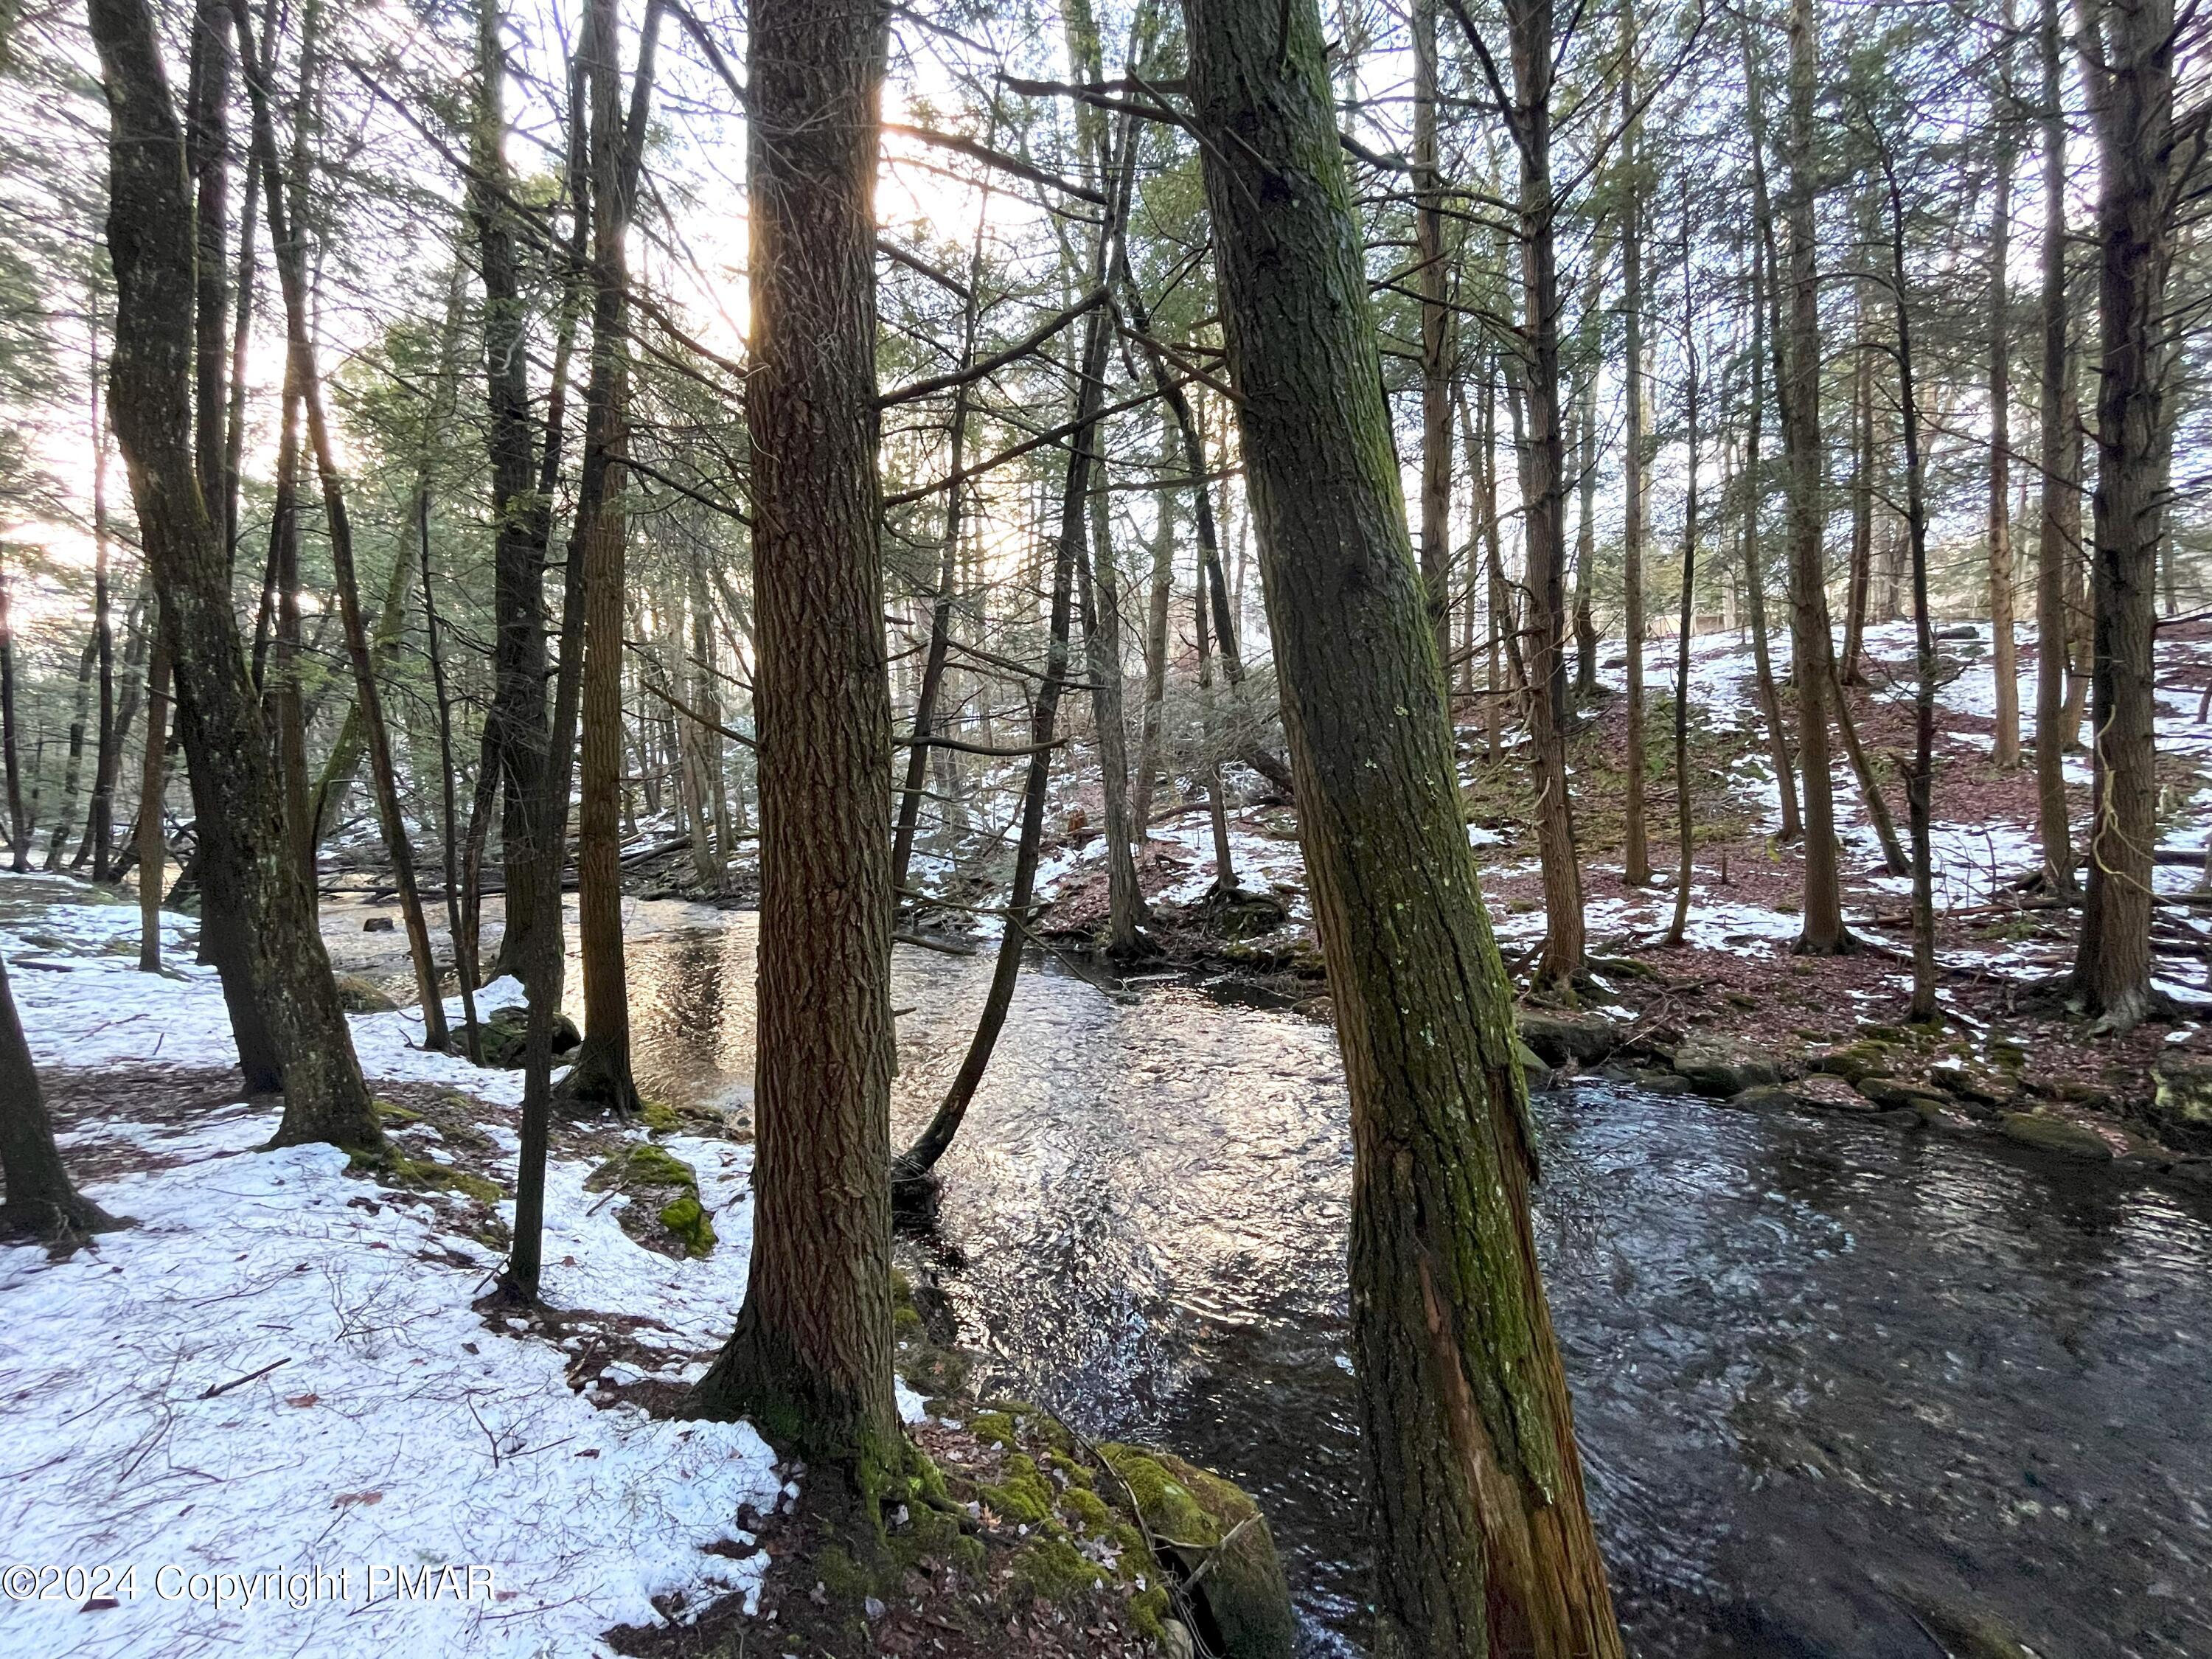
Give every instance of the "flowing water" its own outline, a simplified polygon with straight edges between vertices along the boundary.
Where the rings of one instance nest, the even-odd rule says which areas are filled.
[[[2088,1171],[1863,1122],[1737,1111],[1721,1104],[1584,1085],[1539,1102],[1544,1159],[1538,1225],[1599,1528],[1633,1652],[1644,1655],[1940,1655],[1977,1619],[1994,1620],[2044,1656],[2212,1654],[2212,1206]],[[1125,1003],[1047,963],[1025,973],[987,1081],[950,1157],[934,1263],[995,1389],[1040,1400],[1091,1434],[1155,1438],[1233,1476],[1261,1499],[1286,1553],[1311,1656],[1360,1653],[1360,1478],[1343,1270],[1350,1166],[1345,1088],[1326,1026],[1170,987]],[[630,945],[640,1078],[647,1092],[741,1103],[750,1076],[756,918],[642,905],[639,920],[671,928]],[[893,1000],[902,1012],[896,1132],[917,1128],[963,1054],[990,964],[900,948]]]

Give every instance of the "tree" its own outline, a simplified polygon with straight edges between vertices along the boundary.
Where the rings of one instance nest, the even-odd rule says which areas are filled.
[[[0,1181],[4,1181],[4,1194],[0,1194],[0,1238],[27,1236],[59,1244],[125,1225],[76,1189],[61,1158],[12,994],[3,960],[0,962]]]
[[[236,918],[243,947],[237,963],[222,964],[235,1027],[243,1014],[264,1026],[287,1098],[277,1144],[323,1140],[366,1152],[382,1148],[382,1133],[363,1082],[315,921],[312,889],[286,848],[283,809],[264,726],[246,670],[229,591],[228,559],[195,476],[190,434],[194,297],[193,210],[186,187],[183,146],[161,61],[154,19],[144,0],[88,0],[112,125],[107,240],[118,289],[109,401],[173,658],[179,720],[200,831],[200,864],[210,908]]]
[[[2170,358],[2166,298],[2179,183],[2193,170],[2194,155],[2178,154],[2173,109],[2175,31],[2172,0],[2094,0],[2084,9],[2092,34],[2088,73],[2099,149],[2100,362],[2096,429],[2099,465],[2094,501],[2094,796],[2084,913],[2072,981],[2081,1005],[2114,1030],[2132,1027],[2154,1007],[2149,939],[2156,800],[2154,663],[2158,556],[2167,507],[2162,459]],[[2201,152],[2205,128],[2200,119],[2183,144]]]
[[[2038,462],[2040,481],[2036,570],[2037,684],[2035,763],[2038,790],[2038,822],[2045,885],[2054,894],[2070,895],[2075,890],[2074,852],[2063,765],[2069,657],[2068,599],[2079,522],[2078,493],[2070,477],[2072,400],[2066,258],[2066,115],[2063,104],[2058,0],[2043,0],[2038,36],[2041,86],[2040,116],[2045,211],[2041,254]]]
[[[1988,383],[1990,437],[1987,524],[1990,608],[1996,689],[1993,761],[2001,769],[2016,768],[2020,759],[2020,713],[2014,618],[2014,562],[2010,500],[2010,307],[2007,271],[2014,176],[2019,141],[2010,82],[2014,23],[2012,0],[2005,0],[1993,98],[1994,169],[1990,246]]]
[[[1782,406],[1790,516],[1790,596],[1804,828],[1804,894],[1798,951],[1808,954],[1834,954],[1853,944],[1842,920],[1827,706],[1833,683],[1823,544],[1823,447],[1820,417],[1820,342],[1814,213],[1818,163],[1813,150],[1817,45],[1813,0],[1791,0],[1790,9],[1788,266],[1791,318],[1786,337],[1777,331],[1778,387]]]
[[[1352,1097],[1355,1155],[1350,1262],[1354,1354],[1368,1465],[1380,1659],[1448,1654],[1614,1655],[1622,1650],[1583,1495],[1569,1401],[1539,1278],[1526,1201],[1534,1151],[1513,1042],[1509,995],[1462,820],[1445,691],[1390,443],[1370,313],[1314,0],[1186,0],[1192,96],[1217,249],[1225,336],[1309,874]]]
[[[696,1415],[750,1418],[769,1437],[856,1483],[861,1494],[904,1454],[892,1389],[889,1101],[894,1050],[888,981],[893,902],[884,801],[891,751],[877,486],[873,190],[888,17],[884,0],[757,0],[750,20],[748,126],[752,354],[745,408],[752,448],[762,870],[754,1251],[736,1329],[689,1400]]]

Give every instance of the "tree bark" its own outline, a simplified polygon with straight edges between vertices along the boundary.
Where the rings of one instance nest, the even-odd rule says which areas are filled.
[[[159,973],[162,967],[159,913],[167,860],[164,820],[165,767],[168,735],[170,700],[167,689],[171,674],[167,630],[156,623],[147,679],[147,731],[142,764],[137,833],[138,893],[142,933],[138,967],[143,972]]]
[[[1820,416],[1820,350],[1814,207],[1818,164],[1814,154],[1814,100],[1817,52],[1813,0],[1791,0],[1789,21],[1790,191],[1787,209],[1791,318],[1786,352],[1786,375],[1778,377],[1789,481],[1791,633],[1803,799],[1804,892],[1799,952],[1832,955],[1852,945],[1842,921],[1838,845],[1835,832],[1828,706],[1832,645],[1828,635],[1823,535],[1823,450]]]
[[[0,1238],[27,1237],[63,1247],[90,1234],[125,1226],[76,1189],[63,1163],[15,1006],[4,964],[0,960],[0,1180],[4,1180],[4,1194],[0,1194]]]
[[[622,707],[628,521],[625,501],[629,439],[629,275],[626,243],[638,161],[651,89],[659,9],[649,9],[633,82],[631,112],[624,125],[613,0],[601,0],[591,13],[604,27],[586,35],[585,55],[592,109],[593,329],[587,407],[586,466],[598,456],[599,487],[580,496],[569,557],[583,561],[585,595],[577,828],[580,955],[585,1006],[584,1042],[559,1092],[567,1099],[627,1114],[641,1109],[631,1068],[627,975],[623,942],[620,849],[624,738]]]
[[[1688,727],[1691,633],[1694,617],[1694,586],[1698,520],[1699,369],[1697,345],[1697,303],[1692,269],[1692,251],[1694,236],[1687,187],[1684,189],[1681,264],[1686,382],[1685,410],[1687,454],[1682,563],[1678,623],[1673,739],[1678,815],[1678,862],[1674,908],[1664,944],[1679,948],[1684,942],[1689,913],[1694,852],[1694,793],[1689,771]]]
[[[2058,0],[2043,0],[2038,37],[2042,82],[2041,129],[2045,198],[2040,295],[2041,348],[2039,417],[2039,516],[2037,550],[2037,702],[2035,750],[2039,829],[2046,889],[2055,894],[2071,895],[2076,885],[2069,806],[2063,767],[2069,635],[2068,596],[2078,537],[2067,532],[2079,520],[2078,495],[2068,474],[2073,443],[2067,429],[2070,404],[2065,392],[2072,373],[2065,250],[2066,128]]]
[[[1419,299],[1422,435],[1419,539],[1420,564],[1440,665],[1450,656],[1451,560],[1449,513],[1452,443],[1449,389],[1452,373],[1452,314],[1447,307],[1443,181],[1438,150],[1437,39],[1435,0],[1414,0],[1412,9],[1416,288]]]
[[[535,863],[528,853],[544,832],[528,819],[548,763],[546,629],[543,580],[551,504],[537,488],[538,461],[531,416],[526,306],[518,270],[510,172],[505,159],[503,9],[499,0],[478,0],[477,55],[477,93],[471,128],[468,203],[483,294],[483,331],[494,532],[494,692],[486,713],[471,823],[472,849],[487,832],[495,791],[501,804],[504,927],[496,972],[518,970],[533,959],[532,920],[538,910]],[[565,381],[565,355],[554,376],[555,398]],[[464,861],[472,873],[481,860],[473,854]],[[465,926],[476,927],[473,903]]]
[[[746,1296],[732,1337],[689,1400],[693,1413],[720,1418],[746,1415],[780,1444],[847,1473],[870,1498],[867,1472],[890,1468],[903,1443],[892,1389],[889,1104],[894,1048],[888,986],[893,904],[883,795],[890,765],[890,709],[883,629],[876,419],[873,190],[889,15],[883,0],[756,0],[751,15],[748,122],[752,352],[745,409],[753,459],[754,565],[758,609],[762,892],[755,1231]]]
[[[1890,205],[1889,248],[1906,489],[1906,513],[1916,639],[1915,757],[1906,784],[1911,842],[1913,984],[1909,1018],[1923,1024],[1938,1019],[1930,837],[1935,716],[1936,654],[1929,600],[1925,480],[1906,269],[1905,211],[1893,159],[1885,148],[1879,152]]]
[[[1521,257],[1523,314],[1516,344],[1523,356],[1527,440],[1522,448],[1526,493],[1523,516],[1527,586],[1529,593],[1528,720],[1536,788],[1536,826],[1547,927],[1532,977],[1536,987],[1569,994],[1586,957],[1585,921],[1565,754],[1568,703],[1565,653],[1565,435],[1560,398],[1557,214],[1551,167],[1552,98],[1556,70],[1553,0],[1510,0],[1504,9],[1510,39],[1512,83],[1510,112],[1521,163],[1516,216]]]
[[[1218,262],[1225,337],[1310,877],[1351,1093],[1355,1156],[1349,1278],[1376,1574],[1377,1659],[1450,1655],[1613,1656],[1623,1651],[1583,1498],[1568,1396],[1540,1286],[1526,1200],[1534,1151],[1513,1043],[1509,990],[1483,907],[1461,811],[1446,693],[1406,518],[1377,368],[1377,347],[1314,0],[1274,7],[1237,0],[1187,0],[1192,95]]]
[[[1645,886],[1651,879],[1647,829],[1645,723],[1645,657],[1648,641],[1644,570],[1648,495],[1643,321],[1642,220],[1632,72],[1624,72],[1624,165],[1627,185],[1621,210],[1625,385],[1623,596],[1626,659],[1623,882],[1631,886]]]
[[[2014,556],[2010,510],[2010,343],[2007,267],[2017,134],[2009,104],[2011,46],[2014,28],[2013,0],[2006,0],[1999,52],[1990,252],[1988,398],[1990,434],[1988,477],[1988,581],[1996,689],[1993,763],[2002,769],[2017,768],[2021,757],[2018,671],[2014,629]]]
[[[1766,492],[1762,444],[1765,404],[1765,328],[1768,316],[1767,272],[1761,243],[1754,240],[1753,252],[1751,385],[1745,477],[1747,494],[1742,552],[1747,611],[1753,651],[1755,691],[1766,734],[1770,760],[1774,770],[1780,810],[1778,839],[1786,842],[1802,836],[1796,781],[1771,660],[1765,602],[1766,557],[1760,531]]]
[[[243,1010],[264,1024],[287,1097],[278,1143],[325,1140],[361,1150],[380,1150],[382,1139],[315,924],[312,892],[285,848],[283,809],[262,720],[241,653],[224,548],[198,485],[189,435],[194,252],[181,137],[166,82],[154,19],[143,0],[88,0],[112,124],[108,242],[118,291],[110,391],[111,417],[128,466],[147,559],[161,600],[162,627],[173,649],[179,716],[200,832],[200,865],[210,908],[226,908],[243,926],[242,981],[231,1001],[234,1029]]]
[[[2085,908],[2073,988],[2086,1009],[2114,1030],[2130,1028],[2154,1006],[2149,938],[2156,799],[2154,669],[2157,562],[2166,507],[2161,460],[2167,366],[2166,304],[2175,204],[2174,13],[2171,0],[2094,0],[2087,11],[2098,46],[2087,53],[2100,153],[2100,375],[2095,434],[2100,463],[2094,498],[2093,703],[2094,799]]]

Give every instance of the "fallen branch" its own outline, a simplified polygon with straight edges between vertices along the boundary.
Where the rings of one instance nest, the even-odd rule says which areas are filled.
[[[291,1361],[289,1356],[246,1375],[220,1384],[211,1385],[198,1397],[203,1401],[212,1400],[253,1381],[267,1376]]]

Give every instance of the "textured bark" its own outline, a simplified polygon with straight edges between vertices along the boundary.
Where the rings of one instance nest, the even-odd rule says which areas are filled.
[[[1814,154],[1814,100],[1817,48],[1813,0],[1793,0],[1790,9],[1789,273],[1791,312],[1785,356],[1786,374],[1779,376],[1790,511],[1790,594],[1804,828],[1804,884],[1799,951],[1828,955],[1847,948],[1850,941],[1843,924],[1833,800],[1828,708],[1831,678],[1825,671],[1832,653],[1825,591],[1823,448],[1820,416],[1820,351],[1814,208],[1818,163]]]
[[[472,892],[495,790],[503,805],[502,847],[505,925],[499,970],[513,970],[532,960],[536,866],[528,852],[545,833],[529,820],[547,766],[546,655],[544,576],[550,501],[537,488],[538,455],[532,427],[526,311],[518,270],[509,171],[505,161],[503,10],[498,0],[479,0],[477,20],[477,92],[471,125],[469,205],[483,294],[483,331],[494,532],[494,689],[482,736],[467,869]],[[472,900],[465,925],[476,926]],[[556,397],[566,374],[556,372]]]
[[[138,891],[142,932],[138,966],[143,972],[160,972],[162,965],[159,911],[167,863],[167,846],[164,830],[165,761],[168,738],[170,665],[167,630],[157,624],[148,671],[147,732],[142,763],[137,837]]]
[[[175,666],[179,726],[191,772],[209,906],[240,918],[243,934],[240,994],[232,1003],[234,1028],[242,1006],[264,1023],[287,1097],[278,1142],[325,1140],[364,1150],[381,1146],[381,1133],[364,1086],[314,919],[312,890],[286,850],[283,809],[263,723],[245,665],[222,541],[198,486],[189,439],[193,299],[193,234],[181,138],[161,65],[154,20],[143,0],[90,0],[88,9],[112,124],[108,244],[117,278],[118,304],[110,391],[111,417],[129,470],[144,547]]]
[[[648,9],[626,126],[622,103],[614,0],[595,0],[582,45],[591,105],[592,339],[583,484],[568,556],[583,565],[584,614],[577,832],[580,954],[585,1009],[583,1044],[560,1089],[562,1097],[628,1114],[641,1107],[631,1069],[626,965],[623,944],[620,851],[624,750],[622,690],[625,634],[626,493],[629,407],[629,277],[626,244],[638,164],[631,135],[641,141],[652,80],[659,9]]]
[[[1585,964],[1585,920],[1565,756],[1569,704],[1564,648],[1565,448],[1560,394],[1557,212],[1551,168],[1552,100],[1556,66],[1553,0],[1509,0],[1504,11],[1510,44],[1512,98],[1509,112],[1520,164],[1516,217],[1521,256],[1522,315],[1516,343],[1523,356],[1527,438],[1522,447],[1525,483],[1524,538],[1527,587],[1529,594],[1528,719],[1536,789],[1536,826],[1547,920],[1547,931],[1532,975],[1536,987],[1565,990]]]
[[[123,1224],[75,1188],[60,1156],[8,980],[4,962],[0,960],[0,1238],[26,1236],[61,1244]]]
[[[1172,495],[1163,490],[1156,496],[1156,518],[1151,548],[1151,568],[1144,640],[1144,678],[1132,812],[1133,836],[1140,845],[1147,838],[1159,763],[1168,650],[1168,623],[1172,598],[1175,542],[1175,516]],[[1159,468],[1164,476],[1175,464],[1177,440],[1172,429],[1164,428]]]
[[[1854,345],[1852,369],[1852,434],[1851,538],[1849,558],[1840,682],[1845,688],[1864,684],[1861,659],[1873,572],[1873,532],[1877,461],[1874,399],[1873,345],[1870,331],[1870,279],[1863,275],[1855,284],[1856,339]]]
[[[1990,433],[1987,525],[1989,598],[1996,689],[1993,763],[2002,769],[2018,767],[2021,757],[2017,654],[2014,631],[2014,556],[2010,510],[2010,345],[2007,266],[2017,137],[2006,83],[1997,89],[1990,254],[1988,389]],[[2000,82],[2008,82],[2014,26],[2013,0],[2006,0],[1999,64]]]
[[[1689,913],[1694,851],[1694,793],[1689,771],[1688,727],[1691,633],[1694,617],[1694,584],[1698,523],[1699,368],[1697,349],[1697,305],[1691,262],[1694,234],[1686,187],[1684,193],[1681,258],[1686,372],[1685,405],[1687,456],[1682,561],[1678,619],[1673,740],[1678,815],[1678,860],[1674,908],[1664,943],[1673,947],[1683,945]]]
[[[1220,273],[1224,332],[1309,871],[1351,1095],[1355,1158],[1350,1268],[1353,1333],[1375,1549],[1377,1659],[1504,1654],[1612,1656],[1623,1651],[1583,1500],[1568,1397],[1540,1287],[1526,1203],[1534,1152],[1513,1050],[1510,998],[1462,824],[1443,676],[1407,526],[1376,365],[1377,348],[1314,1],[1187,0],[1192,93]]]
[[[1765,465],[1761,452],[1765,405],[1765,328],[1768,314],[1767,274],[1761,242],[1754,240],[1753,258],[1750,410],[1747,438],[1746,504],[1742,554],[1747,604],[1754,658],[1754,684],[1780,801],[1779,839],[1787,842],[1802,836],[1796,781],[1771,661],[1765,601],[1766,556],[1759,529],[1766,496]]]
[[[1598,368],[1594,349],[1577,397],[1577,432],[1575,469],[1578,496],[1573,609],[1573,631],[1575,641],[1574,701],[1577,706],[1599,696],[1598,636],[1594,617],[1593,578],[1595,558],[1595,507],[1597,460],[1596,384]],[[1597,297],[1594,283],[1591,297],[1593,308]]]
[[[1103,816],[1109,875],[1109,951],[1125,960],[1140,951],[1139,925],[1146,912],[1133,856],[1121,631],[1121,602],[1110,532],[1104,456],[1096,457],[1086,503],[1091,533],[1091,556],[1085,560],[1079,549],[1078,576],[1086,651],[1085,660],[1102,776]]]
[[[890,710],[884,650],[876,454],[873,186],[888,19],[884,0],[756,0],[751,15],[748,122],[752,350],[745,410],[753,458],[754,562],[758,617],[762,881],[755,1234],[746,1295],[733,1334],[690,1400],[700,1415],[750,1418],[772,1440],[863,1476],[901,1443],[892,1388],[889,1102],[894,1052],[888,983],[893,904],[883,795],[890,765]]]
[[[2166,507],[2161,457],[2168,367],[2166,296],[2175,207],[2174,13],[2171,0],[2094,0],[2086,9],[2098,46],[2087,53],[2099,150],[2100,370],[2095,433],[2100,465],[2094,496],[2093,704],[2094,799],[2084,918],[2072,981],[2082,1005],[2115,1029],[2132,1026],[2154,1007],[2149,940],[2156,798],[2154,670],[2157,561]]]
[[[1932,856],[1930,843],[1936,664],[1929,597],[1925,477],[1907,275],[1904,206],[1892,159],[1885,149],[1880,155],[1890,205],[1889,245],[1891,283],[1895,311],[1895,343],[1906,487],[1906,517],[1916,641],[1915,752],[1907,791],[1911,847],[1913,985],[1909,1016],[1914,1022],[1932,1022],[1941,1018],[1936,999]]]
[[[1422,436],[1419,538],[1419,560],[1439,664],[1449,661],[1452,566],[1449,519],[1452,444],[1449,385],[1453,372],[1451,313],[1447,307],[1443,201],[1437,138],[1437,48],[1435,0],[1413,0],[1411,17],[1413,68],[1413,145],[1416,289],[1419,300]]]
[[[2075,888],[2074,854],[2063,766],[2067,694],[2069,574],[2077,553],[2079,497],[2068,471],[2074,442],[2067,429],[2071,407],[2067,393],[2072,371],[2065,253],[2066,130],[2058,0],[2043,0],[2038,36],[2042,84],[2041,139],[2045,202],[2040,295],[2040,370],[2039,416],[2039,518],[2037,550],[2037,718],[2035,750],[2039,832],[2047,890],[2069,895]]]
[[[1634,185],[1637,128],[1632,116],[1624,137],[1624,161],[1631,184],[1621,209],[1626,422],[1624,459],[1623,625],[1626,649],[1623,881],[1639,887],[1650,882],[1646,803],[1645,665],[1648,635],[1644,566],[1648,506],[1646,423],[1643,332],[1642,206]],[[1624,102],[1632,112],[1632,87],[1624,86]]]
[[[3,757],[7,816],[6,833],[11,870],[21,872],[30,869],[29,853],[35,830],[33,817],[27,809],[21,783],[16,715],[15,654],[9,601],[9,582],[3,559],[0,559],[0,757]]]

